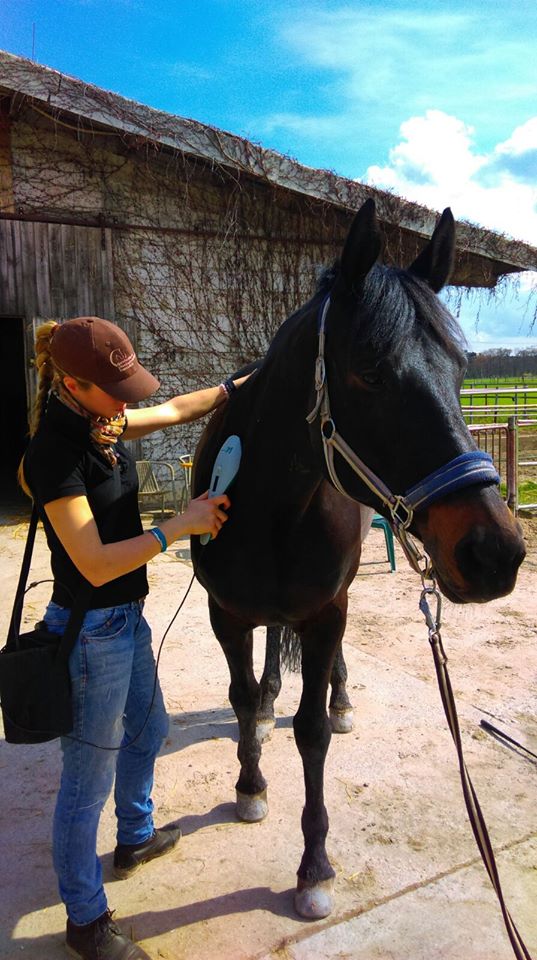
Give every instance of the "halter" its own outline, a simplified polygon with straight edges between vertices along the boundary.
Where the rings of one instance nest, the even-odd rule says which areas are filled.
[[[402,495],[395,495],[352,449],[338,432],[331,414],[325,360],[326,319],[331,303],[329,294],[321,304],[318,323],[319,331],[318,354],[315,367],[315,386],[317,398],[314,408],[306,418],[311,425],[319,414],[324,454],[330,478],[337,490],[349,499],[358,500],[345,490],[337,475],[334,462],[334,451],[338,452],[389,512],[393,529],[412,567],[423,576],[428,576],[431,570],[430,561],[420,550],[408,533],[415,511],[422,509],[455,490],[479,483],[500,483],[500,478],[489,454],[478,450],[470,451],[459,455],[412,487]],[[425,562],[425,568],[420,567],[420,562]]]

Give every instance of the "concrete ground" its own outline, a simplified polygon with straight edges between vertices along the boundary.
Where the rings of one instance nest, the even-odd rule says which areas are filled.
[[[234,812],[237,727],[227,699],[228,676],[224,658],[210,629],[203,590],[196,583],[164,646],[159,671],[171,719],[169,737],[158,761],[154,794],[158,823],[179,822],[184,836],[175,852],[122,882],[112,880],[111,859],[116,836],[111,802],[103,814],[99,843],[109,900],[120,923],[155,960],[430,960],[507,960],[512,954],[492,890],[475,845],[462,800],[455,753],[442,711],[425,627],[418,609],[419,585],[398,551],[398,572],[389,574],[381,531],[373,531],[365,545],[365,563],[352,588],[345,650],[356,717],[355,731],[332,739],[326,770],[326,801],[330,817],[329,853],[337,874],[335,911],[327,920],[309,923],[294,915],[292,894],[302,849],[300,818],[303,799],[302,770],[291,732],[300,691],[299,677],[286,673],[272,740],[264,746],[262,768],[269,783],[269,815],[262,824],[237,823]],[[530,551],[513,595],[488,605],[460,608],[445,604],[443,635],[459,710],[467,763],[489,826],[508,906],[530,952],[537,956],[537,845],[536,762],[519,750],[506,747],[480,728],[480,719],[488,719],[537,752],[536,700],[537,520],[524,523]],[[63,957],[64,911],[58,899],[50,858],[51,820],[60,767],[58,743],[21,747],[0,743],[2,798],[0,818],[0,959],[59,960]],[[188,545],[182,542],[150,565],[151,592],[147,611],[157,646],[191,578]],[[0,598],[3,623],[7,624],[27,528],[20,516],[4,514],[0,535],[3,587]],[[51,585],[45,583],[31,592],[24,612],[27,624],[39,618]],[[47,552],[40,531],[31,580],[49,576]],[[255,657],[261,663],[264,632],[259,631]]]

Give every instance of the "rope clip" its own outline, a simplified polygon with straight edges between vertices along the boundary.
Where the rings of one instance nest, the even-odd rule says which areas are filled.
[[[438,636],[441,624],[441,612],[442,600],[441,595],[433,582],[433,586],[424,586],[420,595],[419,608],[424,616],[429,632],[429,641]],[[429,597],[434,598],[436,607],[434,617],[431,611],[428,600]]]

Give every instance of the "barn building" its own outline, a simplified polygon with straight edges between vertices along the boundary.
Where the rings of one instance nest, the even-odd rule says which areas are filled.
[[[374,196],[385,236],[385,260],[399,264],[411,263],[433,229],[435,212],[324,170],[315,170],[231,134],[188,119],[163,113],[21,58],[0,51],[0,354],[4,357],[1,406],[4,454],[0,490],[3,494],[14,482],[14,471],[23,447],[35,379],[32,367],[33,330],[43,319],[100,314],[126,328],[142,360],[162,381],[160,398],[217,381],[241,364],[261,355],[280,322],[311,295],[320,266],[330,264],[339,250],[354,212],[368,196]],[[461,222],[458,226],[458,255],[453,283],[460,286],[493,288],[506,275],[537,268],[537,249]],[[136,447],[135,454],[173,459],[194,445],[197,426]]]

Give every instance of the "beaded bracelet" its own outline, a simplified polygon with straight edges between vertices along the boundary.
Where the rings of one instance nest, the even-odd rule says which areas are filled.
[[[165,536],[162,530],[158,527],[154,527],[149,529],[149,531],[156,539],[159,543],[161,548],[161,552],[165,552],[167,550],[168,544]]]

